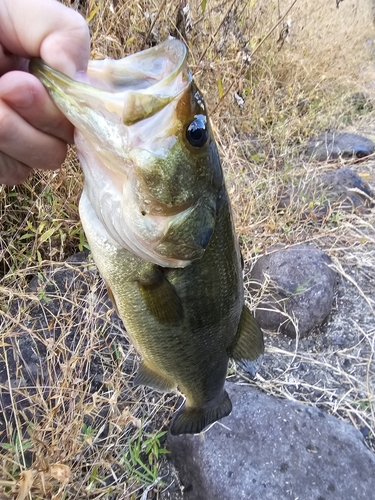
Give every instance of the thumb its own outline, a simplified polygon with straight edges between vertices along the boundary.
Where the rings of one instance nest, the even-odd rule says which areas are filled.
[[[90,48],[88,27],[84,18],[74,11],[70,11],[75,14],[70,27],[66,26],[62,29],[49,33],[42,42],[40,48],[40,57],[51,67],[73,78],[77,71],[86,71],[90,52]]]
[[[54,0],[0,0],[0,44],[6,48],[11,54],[25,58],[42,57],[47,64],[74,78],[76,71],[85,70],[89,59],[90,47],[89,31],[86,21],[79,13]]]

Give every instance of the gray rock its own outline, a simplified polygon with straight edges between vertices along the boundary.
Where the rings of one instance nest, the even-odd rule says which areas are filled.
[[[252,270],[250,275],[252,291],[261,290],[262,297],[255,313],[255,317],[262,328],[273,331],[280,331],[294,338],[296,334],[294,322],[297,326],[300,337],[306,336],[308,332],[322,324],[329,314],[332,306],[336,281],[336,272],[329,267],[331,260],[325,253],[314,247],[307,245],[298,245],[298,246],[274,252],[259,258]]]
[[[370,155],[374,152],[375,146],[373,142],[369,139],[359,135],[345,132],[326,132],[310,139],[306,152],[307,156],[317,161],[324,161],[339,158],[353,158],[351,157],[363,158]]]
[[[336,170],[330,171],[308,181],[300,181],[300,185],[280,190],[278,195],[279,199],[278,209],[283,209],[291,205],[297,206],[302,204],[308,208],[302,214],[307,217],[312,212],[317,220],[322,219],[326,216],[328,212],[333,210],[364,212],[369,208],[373,208],[375,197],[375,193],[369,184],[365,181],[353,170],[349,168],[341,168]]]
[[[349,102],[358,113],[362,114],[371,112],[373,109],[373,102],[370,94],[365,92],[357,92],[353,94],[349,97]]]
[[[374,197],[374,193],[370,185],[361,178],[356,172],[349,168],[342,168],[326,173],[321,176],[320,181],[323,189],[327,189],[337,194],[337,197],[345,195],[352,190],[354,190],[360,191],[359,196],[363,195],[365,199],[372,198]],[[353,191],[354,195],[357,191]]]
[[[375,485],[375,456],[364,446],[362,434],[353,427],[315,408],[267,395],[253,388],[228,383],[226,387],[233,403],[232,414],[221,421],[223,425],[217,423],[202,436],[198,435],[168,436],[168,444],[172,460],[179,471],[181,480],[185,488],[184,500],[336,500],[348,499],[367,500],[374,497]]]

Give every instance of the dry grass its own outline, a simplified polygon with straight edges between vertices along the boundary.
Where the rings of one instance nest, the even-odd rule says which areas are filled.
[[[372,95],[374,35],[372,1],[341,2],[337,10],[335,0],[306,1],[258,0],[207,1],[204,13],[201,1],[181,2],[191,7],[189,16],[181,16],[180,2],[110,0],[101,2],[84,0],[72,2],[90,22],[93,58],[120,57],[156,43],[170,34],[181,37],[189,46],[192,72],[206,97],[221,154],[247,268],[270,246],[308,242],[316,245],[331,256],[341,277],[336,306],[330,321],[343,330],[349,345],[339,346],[327,325],[318,335],[292,341],[277,335],[267,335],[267,352],[255,384],[264,391],[308,404],[315,404],[369,432],[370,439],[374,432],[374,313],[375,219],[374,210],[359,214],[330,210],[321,221],[302,203],[277,211],[279,188],[304,184],[329,167],[310,163],[300,157],[301,146],[311,134],[328,129],[361,130],[375,138],[371,113],[359,113],[348,96],[364,90]],[[59,173],[37,174],[22,187],[0,190],[0,293],[1,363],[11,384],[2,384],[4,418],[1,437],[2,447],[1,498],[157,498],[168,485],[169,476],[161,480],[159,435],[178,403],[177,398],[130,387],[135,365],[134,352],[123,337],[120,323],[104,298],[103,285],[93,265],[60,262],[86,246],[76,210],[83,179],[73,151]],[[370,182],[375,183],[374,161],[351,165]],[[27,366],[21,358],[26,349],[34,363]],[[59,273],[63,268],[71,274],[62,282]],[[262,146],[254,149],[254,137]],[[232,370],[232,377],[244,375]],[[339,161],[328,168],[340,167]]]

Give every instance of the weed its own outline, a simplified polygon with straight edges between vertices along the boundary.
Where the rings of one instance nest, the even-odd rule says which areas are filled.
[[[142,429],[140,429],[137,437],[133,443],[129,442],[127,451],[123,456],[123,462],[127,472],[130,477],[135,476],[139,481],[149,485],[154,483],[158,479],[159,471],[158,463],[160,455],[168,453],[166,449],[162,448],[160,442],[160,438],[166,434],[166,432],[159,432],[142,441]]]
[[[82,439],[84,443],[92,444],[93,438],[95,437],[96,431],[91,425],[88,425],[84,423],[82,429]]]

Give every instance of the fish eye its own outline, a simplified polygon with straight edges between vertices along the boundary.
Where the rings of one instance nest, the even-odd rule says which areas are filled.
[[[207,124],[207,120],[206,116],[202,115],[196,115],[193,120],[189,125],[186,130],[186,135],[187,139],[191,145],[198,148],[203,147],[206,143],[209,135],[208,130]]]

